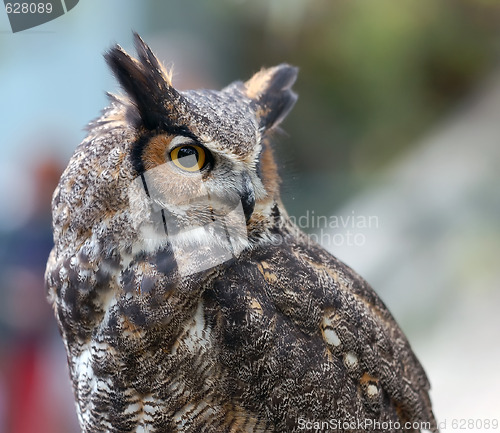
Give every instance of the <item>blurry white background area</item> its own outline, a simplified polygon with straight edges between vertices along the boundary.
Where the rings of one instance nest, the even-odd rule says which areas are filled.
[[[137,30],[167,67],[173,67],[173,84],[180,88],[221,88],[233,80],[248,78],[260,68],[286,62],[300,67],[295,87],[300,99],[283,125],[284,134],[275,134],[275,152],[283,180],[282,197],[289,212],[297,221],[306,214],[304,230],[320,239],[326,248],[357,271],[374,287],[400,324],[430,378],[435,413],[439,421],[448,423],[443,431],[495,431],[479,426],[483,420],[500,420],[500,314],[500,118],[500,2],[488,0],[357,0],[338,2],[323,0],[216,0],[206,1],[83,0],[64,16],[33,29],[12,34],[6,13],[0,11],[0,321],[0,433],[66,433],[78,431],[62,342],[44,294],[43,273],[51,244],[50,197],[70,156],[85,134],[84,128],[108,103],[105,92],[121,92],[101,55],[116,42],[133,54],[132,32]],[[312,225],[311,214],[329,221],[336,217],[338,227]],[[473,428],[453,428],[452,421],[461,419],[474,420]],[[347,245],[347,231],[359,235]]]
[[[378,291],[409,336],[412,345],[426,369],[431,382],[434,411],[444,431],[452,430],[452,420],[474,420],[474,428],[467,430],[488,431],[492,428],[480,428],[482,420],[497,419],[500,415],[500,371],[498,367],[500,356],[500,220],[500,71],[496,71],[449,119],[436,127],[409,152],[387,169],[378,183],[352,199],[335,214],[340,216],[357,215],[361,216],[376,215],[378,224],[367,227],[347,227],[354,233],[359,233],[358,246],[350,246],[339,237],[336,244],[325,245],[333,253],[360,272]],[[331,237],[347,232],[341,228],[330,232]]]

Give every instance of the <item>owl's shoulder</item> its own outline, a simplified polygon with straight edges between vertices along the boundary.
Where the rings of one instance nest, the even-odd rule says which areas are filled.
[[[214,298],[220,307],[224,341],[230,342],[233,359],[241,358],[241,362],[264,359],[268,367],[282,362],[288,369],[269,372],[276,382],[297,381],[295,392],[299,396],[303,391],[299,381],[307,382],[309,373],[322,382],[316,385],[319,399],[322,391],[343,401],[358,415],[404,420],[433,420],[428,394],[429,384],[423,369],[413,352],[405,336],[384,304],[370,286],[350,268],[316,244],[309,242],[305,236],[300,235],[289,242],[257,248],[243,255],[214,281],[213,286],[207,293]],[[277,391],[280,387],[280,383],[273,383]],[[341,395],[331,388],[342,389]],[[298,399],[296,407],[302,407]],[[241,343],[241,354],[237,349]]]

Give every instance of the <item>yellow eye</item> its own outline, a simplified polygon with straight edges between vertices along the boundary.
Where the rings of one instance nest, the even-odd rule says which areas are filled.
[[[206,159],[206,153],[204,149],[200,146],[196,145],[185,145],[174,148],[170,153],[170,158],[173,163],[179,168],[186,171],[193,172],[201,170],[204,167]]]

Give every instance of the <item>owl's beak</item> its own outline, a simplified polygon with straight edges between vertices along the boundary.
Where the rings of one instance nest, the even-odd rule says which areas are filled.
[[[242,189],[239,193],[241,200],[242,205],[246,220],[247,223],[252,216],[255,206],[255,193],[254,189],[253,184],[249,175],[245,171],[242,175]]]

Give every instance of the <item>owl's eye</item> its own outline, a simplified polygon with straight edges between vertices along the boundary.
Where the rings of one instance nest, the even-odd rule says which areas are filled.
[[[205,149],[203,147],[196,145],[185,145],[174,148],[170,153],[170,158],[173,163],[179,168],[183,170],[191,172],[195,172],[201,170],[206,165],[207,157]]]

